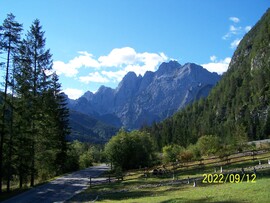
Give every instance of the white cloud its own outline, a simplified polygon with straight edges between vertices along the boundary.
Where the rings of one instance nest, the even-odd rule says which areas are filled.
[[[242,39],[237,39],[233,41],[230,45],[231,48],[234,49],[238,46],[241,40]]]
[[[89,73],[89,75],[87,76],[83,76],[79,77],[79,81],[87,84],[90,82],[102,83],[106,83],[110,81],[105,77],[103,76],[98,72],[93,72],[95,73]]]
[[[240,21],[240,19],[236,17],[230,17],[229,20],[235,23],[241,22]]]
[[[228,33],[221,38],[225,40],[228,39],[230,36],[230,34]]]
[[[93,55],[87,52],[83,51],[78,52],[80,55],[74,58],[67,63],[60,61],[55,61],[53,67],[53,68],[59,75],[63,74],[67,77],[74,77],[78,75],[80,67],[88,67],[92,69],[100,69],[100,71],[94,73],[90,71],[89,75],[79,77],[79,81],[84,83],[95,82],[109,82],[109,79],[113,79],[115,81],[119,81],[123,78],[126,73],[130,71],[134,71],[137,75],[141,74],[142,76],[147,71],[155,71],[160,63],[169,59],[164,53],[148,53],[150,52],[137,53],[133,48],[129,47],[124,47],[122,48],[116,48],[111,51],[108,55],[101,56],[96,60]],[[109,67],[113,67],[121,70],[111,71],[103,70]]]
[[[120,64],[120,60],[112,59],[112,62],[116,62],[118,63],[113,63],[121,67],[120,70],[114,71],[102,71],[101,73],[109,78],[115,82],[117,82],[121,81],[124,76],[129,72],[132,71],[136,73],[136,75],[144,75],[146,71],[155,71],[160,63],[165,61],[169,59],[168,58],[164,53],[150,53],[146,52],[142,53],[136,53],[134,49],[130,48],[129,49],[123,48],[122,47],[123,50],[121,50],[117,50],[118,53],[122,55],[124,49],[125,50],[129,51],[121,56],[117,56],[118,58],[122,58],[124,62]],[[109,57],[105,59],[109,61]]]
[[[225,40],[235,35],[238,35],[242,33],[243,31],[241,30],[243,30],[241,26],[237,27],[233,25],[230,25],[228,33],[227,33],[221,38]]]
[[[122,79],[127,73],[127,71],[125,70],[120,70],[118,71],[102,71],[101,73],[106,76],[112,81],[110,82],[120,82]]]
[[[123,47],[125,48],[116,48],[111,51],[108,56],[100,56],[98,59],[99,62],[101,66],[110,67],[114,66],[115,67],[122,67],[120,66],[131,64],[135,62],[136,60],[136,54],[137,54],[133,48],[127,47]]]
[[[240,28],[242,27],[236,27],[232,25],[230,27],[230,32],[232,32],[232,34],[236,34],[238,30],[242,29]]]
[[[235,49],[239,44],[244,34],[248,32],[252,27],[250,26],[244,26],[246,27],[231,25],[230,24],[229,31],[221,38],[225,40],[231,39],[233,41],[230,44],[230,48],[233,49]],[[240,19],[236,17],[230,17],[229,20],[235,23],[239,23],[240,21]]]
[[[77,57],[76,57],[73,59],[69,61],[69,64],[73,67],[77,68],[84,67],[92,67],[96,68],[100,67],[100,65],[94,58],[93,60],[93,55],[84,51],[79,51],[81,52],[77,52],[81,55]]]
[[[221,74],[227,71],[229,64],[231,60],[231,59],[232,58],[228,57],[222,60],[217,61],[217,58],[215,58],[215,61],[214,61],[211,60],[212,56],[211,55],[210,60],[213,62],[211,62],[207,64],[202,64],[202,66],[210,72],[218,72],[216,73]]]
[[[82,67],[100,68],[100,64],[94,59],[93,60],[93,55],[86,52],[81,51],[77,53],[81,54],[80,55],[74,58],[67,63],[60,61],[55,61],[53,64],[53,68],[57,73],[59,75],[63,74],[67,77],[75,77],[78,73],[79,72],[78,69]]]
[[[213,56],[210,56],[210,60],[213,62],[214,62],[218,59],[217,58],[214,54]]]
[[[53,64],[53,68],[56,72],[59,75],[63,74],[67,77],[71,77],[75,76],[78,72],[77,68],[73,67],[68,64],[65,63],[61,61],[54,61]]]
[[[66,89],[62,91],[66,94],[67,94],[70,99],[77,99],[81,96],[83,95],[83,91],[79,89],[69,88]]]
[[[250,31],[252,27],[250,26],[246,26],[245,28],[245,32],[249,32]]]
[[[157,68],[158,64],[162,62],[167,60],[169,58],[163,53],[150,53],[146,52],[142,53],[137,53],[133,48],[127,47],[123,47],[125,48],[118,48],[114,49],[106,56],[100,56],[98,60],[103,67],[114,67],[121,68],[122,71],[118,72],[115,76],[117,75],[117,78],[121,75],[123,74],[123,69],[126,73],[129,71],[134,71],[137,75],[141,74],[142,75],[148,70],[154,71]]]

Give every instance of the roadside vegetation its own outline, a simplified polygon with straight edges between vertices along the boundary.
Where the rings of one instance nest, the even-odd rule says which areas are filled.
[[[215,157],[219,160],[215,162],[228,162],[235,158],[234,155],[243,152],[248,152],[254,157],[259,150],[270,150],[270,142],[261,143],[258,147],[254,144],[247,144],[247,140],[245,136],[233,140],[232,144],[224,144],[218,136],[212,135],[207,135],[201,136],[195,144],[189,144],[186,148],[180,145],[174,144],[167,145],[162,148],[162,151],[158,151],[150,135],[143,131],[137,131],[127,132],[122,129],[105,145],[104,152],[107,162],[111,164],[112,168],[119,168],[124,171],[130,169],[137,169],[164,164],[166,165],[171,164],[184,164],[191,163],[203,164],[202,161],[208,159],[214,161]]]
[[[241,169],[245,168],[246,173],[254,173],[253,168],[256,165],[256,183],[244,181],[239,183],[222,183],[218,184],[210,183],[202,183],[203,174],[220,174],[219,167],[217,172],[215,172],[216,168],[213,165],[205,163],[204,167],[195,166],[195,163],[191,162],[189,163],[189,167],[185,166],[178,166],[173,173],[166,173],[158,175],[153,175],[153,168],[148,169],[147,176],[145,176],[146,172],[145,170],[131,170],[126,172],[123,180],[116,180],[109,183],[105,183],[93,185],[84,192],[73,197],[69,202],[92,202],[93,200],[97,200],[97,202],[265,202],[265,203],[270,201],[270,195],[268,189],[270,186],[270,169],[268,163],[268,159],[270,158],[270,154],[268,151],[266,154],[256,156],[256,160],[246,161],[244,160],[248,157],[242,157],[242,161],[234,164],[223,165],[223,173],[226,174],[227,172],[234,171],[241,175]],[[263,169],[259,169],[258,160],[262,163]],[[166,165],[167,170],[172,170],[172,165]],[[195,188],[194,186],[194,180],[197,180]]]

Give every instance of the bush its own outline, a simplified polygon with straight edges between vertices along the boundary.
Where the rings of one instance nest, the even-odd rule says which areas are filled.
[[[188,146],[188,150],[193,154],[193,160],[200,160],[201,158],[201,152],[198,146],[196,145],[192,145],[192,144]]]
[[[163,150],[163,161],[164,163],[175,162],[177,159],[179,155],[184,149],[184,148],[178,145],[168,145],[164,147],[163,146],[162,152]]]
[[[187,162],[192,160],[193,159],[193,155],[192,151],[189,150],[185,150],[180,153],[180,157],[179,157],[182,162]]]
[[[218,151],[220,147],[220,141],[218,137],[213,135],[207,135],[200,137],[197,142],[197,144],[196,144],[201,152],[202,155],[207,155],[207,156],[211,155],[215,155]]]
[[[115,168],[115,175],[118,180],[121,180],[119,179],[123,180],[123,175],[124,177],[123,173],[122,168],[118,166],[118,167]]]
[[[153,145],[152,141],[150,137],[147,133],[138,131],[133,131],[128,133],[121,129],[116,136],[112,137],[110,141],[106,144],[105,149],[105,153],[108,159],[108,161],[112,162],[114,166],[119,166],[124,170],[128,169],[132,169],[151,165],[154,155]]]
[[[88,143],[83,143],[76,140],[69,144],[69,147],[67,153],[67,158],[66,163],[67,167],[67,171],[74,171],[80,169],[86,168],[92,166],[94,162],[98,162],[102,161],[103,153],[101,150],[101,148],[97,146],[93,146]]]
[[[80,169],[83,169],[89,167],[93,165],[93,159],[92,152],[89,150],[87,151],[81,155],[79,157],[79,165]]]

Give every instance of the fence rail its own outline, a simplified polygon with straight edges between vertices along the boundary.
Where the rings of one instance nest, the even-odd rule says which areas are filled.
[[[174,164],[174,168],[176,164],[176,169],[181,168],[198,167],[214,165],[218,166],[229,165],[233,163],[239,163],[245,161],[254,161],[258,160],[258,157],[256,156],[267,154],[270,152],[270,150],[260,150],[254,151],[256,150],[252,151],[247,151],[240,153],[235,153],[225,157],[221,158],[217,156],[209,158],[191,162],[179,163]],[[269,155],[262,157],[259,158],[263,159],[270,158],[270,153]]]
[[[162,167],[168,168],[173,167],[173,170],[166,170],[164,174],[168,177],[172,177],[173,181],[190,181],[187,179],[178,180],[177,176],[175,173],[176,170],[182,170],[186,172],[191,171],[197,168],[212,166],[216,168],[216,167],[220,167],[232,164],[248,161],[257,161],[256,165],[258,169],[265,168],[270,168],[270,150],[261,150],[257,151],[247,151],[240,153],[235,153],[229,156],[225,159],[221,159],[220,157],[212,157],[207,159],[203,159],[198,161],[194,164],[190,162],[179,164],[167,166]],[[114,182],[118,180],[126,180],[139,179],[137,178],[127,178],[123,175],[124,176],[115,176],[109,175],[101,180],[94,178],[90,178],[89,182],[90,186],[106,183],[110,183]],[[141,172],[141,176],[139,178],[143,177],[148,178],[155,168],[145,168],[145,170],[140,169],[136,170],[128,171],[131,173]],[[198,181],[202,179],[202,177],[198,177],[196,178],[192,178],[192,181]],[[263,163],[258,160],[264,160],[268,160]],[[249,167],[247,170],[251,171],[254,169]],[[226,171],[226,173],[232,173],[232,171]],[[265,167],[260,167],[261,163]],[[239,170],[238,168],[239,172],[242,172]],[[261,157],[256,157],[259,156]]]

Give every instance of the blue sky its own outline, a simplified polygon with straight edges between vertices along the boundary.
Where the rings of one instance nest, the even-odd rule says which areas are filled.
[[[88,90],[95,92],[102,85],[109,86],[115,88],[124,75],[129,71],[133,71],[137,74],[143,75],[147,70],[155,71],[163,61],[176,60],[181,64],[192,62],[202,65],[210,71],[221,73],[226,70],[235,49],[242,38],[256,23],[270,6],[270,0],[163,0],[34,0],[0,0],[0,22],[2,23],[8,13],[13,12],[18,22],[23,23],[25,31],[29,29],[32,22],[37,18],[41,21],[47,39],[45,47],[50,48],[54,61],[54,68],[59,74],[63,89],[71,98],[77,98]]]

